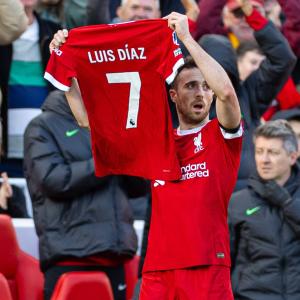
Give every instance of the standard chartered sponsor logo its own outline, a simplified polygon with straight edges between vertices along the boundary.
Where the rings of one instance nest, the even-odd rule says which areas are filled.
[[[186,180],[194,178],[209,177],[209,170],[208,170],[206,162],[202,162],[202,163],[193,164],[189,164],[181,167],[181,171],[182,175],[181,180]]]

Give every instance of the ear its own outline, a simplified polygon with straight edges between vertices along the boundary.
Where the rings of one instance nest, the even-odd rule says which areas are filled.
[[[170,99],[171,97],[172,102],[176,103],[177,97],[177,93],[175,89],[171,88],[169,91]]]
[[[297,161],[298,157],[298,153],[297,152],[293,152],[291,153],[290,154],[290,158],[291,166],[293,166]]]
[[[116,15],[117,15],[119,19],[123,20],[123,16],[122,18],[123,14],[123,10],[122,6],[118,6],[116,10]]]

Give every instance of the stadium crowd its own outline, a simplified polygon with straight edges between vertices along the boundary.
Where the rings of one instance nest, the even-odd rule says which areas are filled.
[[[168,14],[175,12],[187,15],[190,34],[198,45],[212,59],[210,73],[230,81],[234,92],[230,98],[233,103],[236,95],[242,116],[243,138],[237,179],[228,204],[228,228],[230,237],[231,281],[234,300],[300,300],[300,294],[300,186],[300,0],[63,0],[0,0],[0,89],[1,111],[1,160],[0,213],[16,218],[30,218],[22,188],[10,183],[10,178],[25,178],[32,203],[34,224],[39,240],[39,264],[44,277],[44,300],[50,300],[61,275],[73,271],[102,271],[108,276],[114,299],[127,300],[125,265],[137,253],[137,239],[133,224],[133,220],[144,220],[145,224],[136,287],[131,299],[138,299],[142,287],[142,299],[179,299],[228,300],[233,298],[182,296],[165,298],[146,295],[145,283],[141,284],[142,272],[147,251],[151,216],[157,217],[152,208],[151,181],[126,174],[113,174],[103,177],[96,177],[90,128],[92,124],[85,119],[85,107],[71,107],[78,104],[78,83],[74,80],[70,91],[66,93],[57,89],[43,77],[52,52],[68,41],[69,30],[80,26],[123,23],[138,20],[155,19],[167,16],[169,24],[179,37],[186,37],[179,31],[181,16]],[[172,84],[166,86],[173,127],[183,131],[183,118],[177,98],[177,85],[181,78],[179,74]],[[240,129],[238,118],[231,122],[220,116],[220,105],[218,101],[212,102],[209,114],[211,119],[217,117],[224,134],[233,139]],[[182,38],[179,44],[185,57],[191,54],[196,63],[190,68],[199,68],[214,93],[214,100],[224,97],[202,65],[198,64],[189,42]],[[156,252],[152,240],[156,238],[150,232],[149,250]],[[220,257],[226,254],[226,250],[217,253]],[[202,148],[200,139],[198,135],[198,147]],[[220,172],[228,173],[229,168]],[[185,249],[191,246],[181,245]]]

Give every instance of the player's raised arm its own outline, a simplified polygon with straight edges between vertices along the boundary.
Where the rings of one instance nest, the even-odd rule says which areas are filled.
[[[236,128],[239,126],[241,119],[241,114],[238,100],[235,91],[229,78],[224,69],[207,53],[202,48],[192,37],[188,28],[188,21],[186,16],[175,12],[174,12],[164,18],[168,20],[168,26],[175,30],[179,38],[185,46],[194,60],[204,77],[209,86],[217,97],[216,109],[217,113],[217,117],[220,123],[224,128],[231,129]]]
[[[68,102],[72,112],[80,127],[90,128],[89,127],[89,123],[87,114],[80,91],[80,89],[76,78],[72,78],[72,85],[69,91],[65,93]]]
[[[83,101],[78,83],[75,77],[72,80],[72,86],[71,86],[69,91],[65,93],[70,107],[73,114],[79,125],[80,126],[89,128],[89,123],[87,114]],[[59,47],[64,43],[65,43],[68,37],[68,30],[64,29],[60,30],[54,35],[52,40],[49,45],[49,50],[51,54],[54,49],[60,48]]]

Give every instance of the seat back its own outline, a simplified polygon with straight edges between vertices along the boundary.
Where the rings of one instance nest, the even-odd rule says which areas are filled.
[[[62,275],[59,279],[55,287],[51,300],[80,300],[84,299],[93,300],[114,300],[111,286],[108,278],[106,274],[102,272],[91,272],[77,271],[75,272],[69,272]]]
[[[6,279],[3,275],[3,274],[0,273],[0,294],[1,298],[0,299],[3,300],[12,300],[11,295],[9,288],[8,283]]]
[[[133,294],[135,286],[138,280],[138,269],[140,258],[138,255],[135,255],[132,259],[128,260],[124,265],[125,277],[125,281],[127,286],[126,293],[126,300],[128,300],[132,299]]]
[[[0,215],[0,267],[0,271],[8,282],[11,294],[13,300],[43,300],[43,274],[40,272],[38,260],[27,254],[20,249],[17,240],[15,231],[10,217],[5,215]]]

